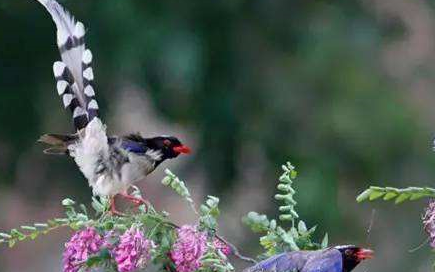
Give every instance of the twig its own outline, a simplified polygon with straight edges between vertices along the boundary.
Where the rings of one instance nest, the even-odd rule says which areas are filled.
[[[241,254],[240,253],[236,246],[229,242],[225,239],[222,237],[218,235],[216,235],[217,238],[226,244],[231,247],[233,255],[242,260],[247,262],[251,262],[251,263],[255,264],[258,262],[254,259],[249,257],[247,257]]]

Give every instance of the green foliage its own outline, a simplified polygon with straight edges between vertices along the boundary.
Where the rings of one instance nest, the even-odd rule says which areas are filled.
[[[383,187],[371,186],[356,197],[356,201],[360,203],[364,201],[371,201],[379,199],[386,201],[394,201],[395,204],[399,204],[408,201],[412,201],[424,198],[435,198],[435,189],[428,187],[411,187],[405,188]],[[424,218],[428,215],[426,215],[422,218],[424,227],[429,237],[427,241],[431,241],[431,247],[433,234],[432,228],[433,222],[430,222],[433,214],[430,214],[429,218]],[[430,204],[426,209],[426,213],[432,213]],[[435,271],[435,264],[433,267],[433,271]],[[429,220],[429,223],[424,221]]]
[[[68,227],[74,230],[78,230],[93,226],[102,236],[108,233],[122,233],[134,226],[142,231],[145,237],[159,246],[152,253],[153,262],[160,265],[165,269],[172,264],[168,256],[177,237],[175,230],[180,227],[170,221],[167,212],[157,212],[151,204],[140,206],[137,211],[129,210],[121,216],[116,216],[109,213],[110,202],[108,198],[99,198],[93,197],[91,205],[95,216],[90,215],[85,205],[77,203],[68,197],[62,201],[66,217],[49,220],[45,223],[36,223],[30,226],[22,226],[21,230],[13,229],[8,232],[0,233],[0,243],[6,243],[12,248],[19,240],[34,239],[39,236],[61,227]],[[246,260],[250,259],[239,255],[235,247],[217,235],[218,225],[217,220],[220,213],[218,208],[219,198],[212,196],[208,196],[204,204],[200,205],[200,210],[198,214],[185,183],[168,170],[166,170],[167,176],[161,181],[164,185],[168,186],[187,201],[192,208],[199,216],[197,224],[200,231],[204,231],[208,234],[207,253],[201,258],[202,266],[200,271],[209,272],[213,271],[222,272],[227,272],[235,270],[221,251],[216,249],[213,243],[213,239],[218,239],[230,246],[235,255]],[[94,267],[103,267],[107,271],[117,271],[116,266],[107,249],[103,249],[98,254],[91,256],[82,265],[83,269]],[[138,188],[133,187],[132,196],[142,197]]]
[[[38,235],[43,234],[60,227],[67,227],[76,230],[93,227],[103,236],[107,237],[107,233],[122,233],[133,227],[141,230],[146,238],[151,240],[158,246],[152,253],[153,263],[160,264],[163,269],[173,266],[168,256],[177,237],[176,230],[179,226],[171,222],[166,212],[157,212],[151,204],[140,206],[137,211],[127,210],[122,216],[112,215],[109,211],[110,203],[109,199],[104,197],[100,198],[93,197],[91,203],[93,214],[89,213],[87,207],[82,204],[77,204],[74,200],[67,198],[62,201],[65,212],[65,217],[47,221],[47,223],[21,227],[21,231],[14,229],[6,233],[0,233],[0,242],[7,243],[12,247],[18,242],[28,238],[35,239]],[[253,231],[261,234],[260,243],[265,251],[263,256],[268,257],[284,251],[311,250],[328,247],[328,236],[326,235],[321,243],[312,242],[312,237],[316,227],[308,228],[304,221],[300,219],[295,209],[297,203],[294,199],[295,190],[291,187],[296,176],[296,172],[291,164],[287,163],[283,168],[284,172],[279,179],[278,189],[280,193],[276,194],[275,199],[281,201],[279,220],[283,222],[290,221],[292,225],[287,228],[278,224],[276,219],[269,219],[266,215],[251,211],[242,219]],[[166,170],[167,176],[162,180],[162,184],[169,187],[188,202],[193,211],[198,215],[198,230],[207,232],[207,250],[201,259],[201,272],[229,272],[235,270],[226,256],[216,248],[214,241],[218,239],[230,247],[233,254],[246,261],[253,261],[252,259],[242,256],[234,246],[218,235],[219,198],[212,196],[208,196],[204,203],[200,205],[198,213],[186,184],[170,171]],[[103,267],[108,271],[116,271],[116,266],[107,249],[104,249],[89,258],[82,265],[83,269],[94,267]],[[134,186],[131,195],[141,198],[141,192]],[[119,237],[115,235],[105,239],[114,239],[114,244]]]
[[[200,228],[203,229],[208,230],[214,233],[217,229],[218,223],[217,224],[217,219],[220,213],[218,206],[219,202],[219,198],[212,196],[208,196],[208,198],[205,203],[200,206]]]
[[[356,197],[357,202],[370,201],[382,198],[382,200],[389,201],[393,201],[394,199],[395,204],[399,204],[405,201],[411,201],[416,200],[427,197],[431,198],[435,197],[435,189],[427,187],[410,187],[401,189],[397,188],[389,187],[383,187],[371,186],[359,195]]]
[[[168,169],[166,169],[165,172],[167,176],[166,177],[162,179],[162,184],[171,188],[186,201],[187,201],[190,206],[192,209],[196,214],[198,213],[195,206],[194,202],[188,189],[184,182],[184,181],[181,180]]]
[[[210,271],[223,272],[227,272],[234,271],[234,268],[223,253],[218,250],[215,249],[212,240],[209,239],[208,243],[207,244],[207,251],[201,259],[201,263],[205,266],[198,271]]]
[[[316,226],[308,229],[305,222],[299,219],[299,216],[295,209],[297,203],[294,199],[295,190],[292,187],[293,181],[296,177],[297,173],[292,165],[288,162],[287,164],[282,166],[284,172],[280,177],[277,189],[281,192],[275,195],[275,199],[284,202],[278,209],[280,213],[279,217],[280,221],[290,221],[292,226],[288,228],[278,225],[276,219],[268,219],[267,215],[261,214],[251,211],[241,220],[255,232],[264,235],[260,237],[260,244],[265,250],[263,256],[268,257],[285,251],[308,250],[313,250],[328,247],[328,237],[326,233],[321,243],[312,242],[312,236],[316,229]]]
[[[276,188],[284,194],[276,194],[274,199],[281,201],[285,204],[279,207],[280,214],[279,219],[282,221],[292,221],[293,225],[295,219],[299,218],[299,216],[295,210],[296,202],[293,197],[296,191],[292,187],[293,179],[295,179],[298,173],[294,170],[294,166],[291,165],[290,162],[287,162],[287,165],[283,165],[282,168],[284,172],[279,178],[279,182]]]
[[[18,241],[22,241],[28,239],[34,240],[39,236],[43,234],[48,234],[48,233],[61,227],[69,227],[74,230],[77,230],[86,226],[91,226],[94,222],[88,218],[87,211],[84,205],[80,205],[81,212],[76,212],[75,207],[74,209],[75,202],[68,198],[62,201],[63,207],[64,205],[66,218],[57,218],[51,219],[44,223],[35,223],[30,226],[21,226],[20,229],[22,230],[14,229],[10,230],[7,234],[6,232],[0,233],[0,237],[3,239],[0,239],[0,243],[7,243],[9,247],[13,247]],[[97,202],[101,205],[95,198],[93,202]]]

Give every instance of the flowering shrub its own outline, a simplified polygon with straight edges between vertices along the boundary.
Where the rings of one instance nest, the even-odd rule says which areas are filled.
[[[172,259],[176,267],[176,270],[180,272],[190,272],[198,270],[201,266],[201,259],[203,256],[207,249],[207,234],[203,232],[197,230],[197,227],[189,225],[185,225],[177,230],[177,239],[170,253]]]
[[[137,228],[132,227],[131,229],[127,230],[124,234],[120,236],[119,242],[114,248],[110,250],[112,256],[117,264],[118,271],[123,272],[135,271],[139,268],[144,268],[151,259],[151,253],[155,247],[153,240],[146,239],[141,231]]]
[[[279,208],[279,220],[283,222],[288,221],[291,223],[291,227],[287,229],[285,227],[278,225],[277,220],[273,219],[269,220],[267,216],[253,211],[248,213],[243,219],[244,223],[250,227],[253,232],[265,234],[260,238],[260,243],[263,247],[265,251],[263,256],[268,257],[285,251],[306,250],[314,250],[328,247],[328,236],[326,233],[321,243],[312,242],[311,237],[317,228],[315,227],[308,229],[304,221],[300,220],[298,214],[295,209],[297,203],[294,199],[295,191],[292,187],[293,181],[297,176],[294,166],[288,163],[282,166],[284,172],[279,178],[279,182],[276,188],[281,192],[275,195],[275,199],[283,203]]]
[[[425,230],[428,235],[428,241],[432,249],[435,249],[435,188],[423,187],[410,187],[401,189],[397,188],[389,187],[383,187],[371,186],[364,191],[356,198],[357,202],[370,201],[381,199],[385,201],[394,201],[396,205],[402,203],[406,201],[411,201],[418,200],[424,198],[429,198],[430,200],[425,210],[425,213],[422,219],[422,223]],[[435,272],[435,262],[433,266]]]
[[[110,214],[109,200],[103,197],[98,199],[94,197],[91,204],[94,211],[92,214],[83,204],[76,204],[72,199],[65,199],[61,202],[65,209],[65,217],[52,219],[44,223],[36,223],[31,226],[22,226],[21,230],[13,229],[6,233],[0,233],[0,243],[7,243],[11,248],[19,241],[36,238],[60,227],[68,227],[75,231],[71,238],[65,245],[63,256],[63,272],[84,272],[96,268],[114,272],[131,272],[153,267],[152,270],[175,272],[232,272],[234,268],[227,257],[233,256],[248,262],[256,263],[254,259],[241,255],[236,247],[218,235],[219,198],[208,196],[205,202],[197,209],[184,182],[167,169],[162,184],[172,189],[185,200],[194,213],[198,215],[196,224],[179,226],[170,221],[168,213],[156,211],[151,204],[143,204],[136,210],[129,210],[121,215]],[[279,179],[278,190],[281,192],[274,197],[283,203],[279,208],[280,213],[279,220],[283,222],[288,221],[292,224],[288,229],[278,225],[275,219],[269,220],[266,215],[250,212],[243,220],[252,230],[265,234],[259,239],[266,252],[260,256],[269,256],[284,251],[307,249],[316,249],[327,246],[327,234],[321,243],[312,242],[311,237],[316,227],[308,229],[295,210],[296,202],[293,198],[295,192],[291,185],[297,173],[290,163],[283,166],[284,173]],[[141,193],[137,188],[133,188],[132,196],[141,197]]]
[[[430,246],[435,249],[435,201],[432,200],[428,205],[426,209],[425,214],[423,218],[423,222],[424,228],[427,233],[429,236]]]
[[[104,239],[100,235],[92,226],[83,230],[76,232],[72,237],[69,242],[65,243],[65,250],[63,254],[63,270],[66,272],[77,272],[80,268],[82,263],[87,261],[90,256],[99,252],[103,244]]]

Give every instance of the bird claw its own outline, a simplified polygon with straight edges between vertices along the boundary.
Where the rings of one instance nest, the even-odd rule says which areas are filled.
[[[142,205],[146,206],[145,207],[145,212],[148,212],[148,208],[150,205],[150,203],[146,200],[142,198],[138,197],[136,197],[126,194],[119,194],[119,195],[132,202],[136,208]]]
[[[115,200],[114,196],[113,198],[112,196],[110,206],[110,211],[109,211],[111,215],[122,216],[124,216],[124,214],[116,209]]]
[[[110,212],[111,215],[116,216],[125,216],[125,214],[116,210],[117,209],[111,209]]]
[[[136,208],[137,208],[142,205],[144,205],[145,209],[145,212],[149,212],[148,211],[150,204],[148,201],[142,198],[136,197],[126,194],[117,194],[119,195],[133,203]],[[111,200],[110,205],[110,209],[109,211],[111,215],[121,216],[125,216],[125,214],[121,212],[116,209],[115,201],[115,197],[112,197]]]

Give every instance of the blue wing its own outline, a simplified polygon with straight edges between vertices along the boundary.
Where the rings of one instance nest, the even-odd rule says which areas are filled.
[[[132,152],[138,154],[143,154],[146,152],[147,148],[141,143],[129,140],[122,140],[121,145],[122,148],[130,152]]]
[[[334,249],[328,249],[313,256],[308,260],[303,268],[300,272],[342,272],[343,263],[341,254],[338,250]]]
[[[260,262],[255,265],[244,270],[243,272],[285,272],[300,271],[307,259],[307,256],[309,256],[309,252],[301,251],[295,251],[297,252],[284,253],[273,256],[267,259]]]

